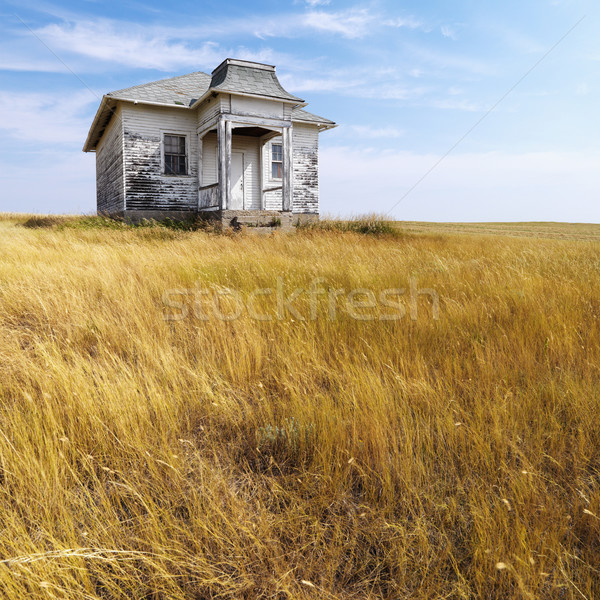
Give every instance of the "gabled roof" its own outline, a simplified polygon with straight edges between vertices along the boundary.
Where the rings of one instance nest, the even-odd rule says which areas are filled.
[[[108,93],[107,97],[118,99],[136,101],[189,106],[208,91],[211,83],[211,76],[201,71],[135,86]]]

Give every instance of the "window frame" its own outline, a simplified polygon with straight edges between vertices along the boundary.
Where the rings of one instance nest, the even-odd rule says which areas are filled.
[[[168,129],[170,130],[161,130],[161,140],[160,144],[161,152],[161,175],[167,177],[190,177],[190,132],[178,131]],[[184,156],[185,162],[185,173],[168,173],[167,171],[165,145],[165,136],[184,138],[185,142],[185,152]],[[180,155],[174,155],[170,153],[168,154],[172,156],[182,156]]]
[[[270,162],[269,175],[270,181],[283,181],[283,145],[282,141],[275,141],[275,140],[270,143],[270,157],[269,164]],[[276,163],[281,165],[281,177],[273,177],[273,167]],[[274,160],[274,146],[279,146],[281,149],[281,160]]]

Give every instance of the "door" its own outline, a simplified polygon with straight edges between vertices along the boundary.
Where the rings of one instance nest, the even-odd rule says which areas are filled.
[[[231,210],[244,210],[244,154],[241,152],[232,152],[231,157]]]

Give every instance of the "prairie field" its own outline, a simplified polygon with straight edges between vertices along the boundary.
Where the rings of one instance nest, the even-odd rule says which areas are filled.
[[[313,227],[288,234],[230,235],[153,226],[129,228],[91,219],[47,220],[4,214],[0,218],[0,597],[4,600],[29,598],[106,600],[311,599],[600,599],[600,226],[548,224],[400,224],[372,232]]]

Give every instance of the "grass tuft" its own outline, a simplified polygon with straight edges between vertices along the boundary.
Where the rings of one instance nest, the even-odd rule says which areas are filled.
[[[349,232],[367,235],[379,236],[400,237],[404,235],[397,223],[384,216],[373,214],[371,215],[357,216],[349,220],[328,219],[324,219],[317,221],[311,221],[297,224],[297,228],[302,231],[317,231],[340,232],[344,233]]]

